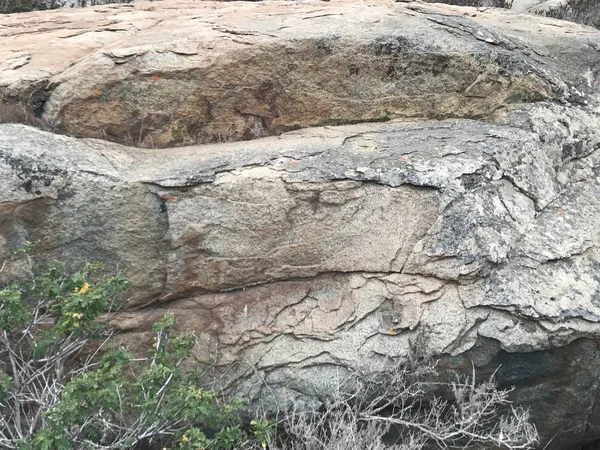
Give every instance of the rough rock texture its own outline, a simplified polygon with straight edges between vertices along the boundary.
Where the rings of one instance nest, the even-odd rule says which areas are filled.
[[[73,138],[12,124],[0,125],[0,263],[28,239],[41,253],[77,263],[98,259],[123,269],[133,280],[133,297],[116,321],[124,341],[134,345],[147,338],[152,322],[169,310],[177,314],[179,327],[198,334],[197,359],[216,358],[222,383],[253,399],[314,404],[347,367],[373,367],[386,358],[405,356],[412,342],[442,356],[443,366],[471,372],[472,361],[482,377],[497,370],[501,382],[516,386],[515,401],[531,407],[547,449],[573,449],[600,437],[600,227],[600,32],[568,23],[498,11],[415,4],[285,3],[266,2],[241,6],[172,2],[23,15],[21,21],[0,17],[0,34],[7,36],[0,51],[0,89],[9,98],[23,97],[61,132],[93,136],[104,130],[111,139],[125,141],[137,117],[162,117],[140,141],[163,145],[218,138],[222,121],[236,124],[229,138],[244,139],[322,123],[356,122],[398,117],[405,120],[307,128],[251,141],[162,149],[132,148],[102,140]],[[251,125],[262,131],[249,137],[243,130]],[[7,262],[2,277],[18,270]]]
[[[181,328],[196,331],[200,339],[196,357],[219,356],[219,362],[249,397],[261,395],[260,377],[283,398],[319,394],[333,378],[321,376],[336,364],[362,367],[384,356],[404,356],[417,334],[427,349],[452,356],[447,364],[460,366],[471,348],[483,374],[502,362],[507,384],[527,384],[518,399],[533,404],[546,440],[558,430],[569,430],[554,440],[552,449],[598,436],[598,349],[595,340],[600,330],[599,254],[600,178],[600,113],[546,104],[526,107],[508,116],[505,126],[460,119],[436,122],[369,124],[304,130],[251,142],[162,150],[133,149],[95,140],[78,141],[16,125],[0,125],[0,242],[4,253],[29,238],[42,250],[77,259],[99,259],[119,263],[134,280],[136,296],[117,322],[133,341],[168,309],[177,314]],[[548,403],[540,407],[541,392],[554,403],[560,398],[582,397],[572,407],[556,408],[548,415]],[[555,372],[554,391],[541,389]]]
[[[101,138],[149,147],[249,139],[304,127],[403,118],[486,118],[514,103],[549,100],[581,102],[595,87],[600,45],[598,34],[585,27],[493,9],[479,11],[444,5],[410,4],[381,0],[369,2],[308,2],[280,1],[217,3],[180,0],[166,3],[141,3],[7,16],[0,19],[0,94],[8,101],[21,101],[57,131],[71,135]],[[550,55],[561,55],[548,65]]]

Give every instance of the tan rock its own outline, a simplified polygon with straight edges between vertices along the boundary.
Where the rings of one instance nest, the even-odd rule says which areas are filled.
[[[534,363],[547,365],[562,380],[555,397],[575,396],[588,403],[598,394],[593,385],[596,352],[576,342],[597,337],[600,321],[597,293],[600,238],[596,225],[600,214],[600,180],[597,176],[600,114],[592,109],[541,104],[524,107],[507,115],[503,126],[468,120],[372,124],[307,129],[254,141],[157,150],[122,147],[113,143],[54,135],[20,125],[0,125],[0,259],[30,239],[41,254],[77,264],[102,259],[111,268],[118,265],[133,280],[133,295],[126,310],[114,320],[124,343],[134,348],[143,343],[153,322],[169,310],[176,315],[179,329],[197,333],[196,359],[213,360],[227,374],[219,380],[251,399],[265,398],[264,381],[279,395],[314,400],[332,379],[331,367],[368,367],[384,358],[406,356],[416,341],[422,350],[444,355],[445,364],[471,371],[470,356],[484,374],[503,363],[502,382],[546,386],[545,371],[530,379]],[[546,441],[564,424],[568,438],[584,440],[598,435],[569,428],[575,423],[596,421],[560,408],[552,417],[540,417],[538,424]],[[568,366],[589,360],[587,376],[571,379]],[[580,349],[556,362],[554,353]],[[21,270],[8,262],[5,274]],[[518,360],[534,350],[537,358]]]
[[[266,1],[262,2],[192,2],[172,0],[158,3],[138,3],[0,17],[0,62],[0,93],[8,101],[24,101],[55,130],[71,135],[104,138],[123,143],[151,147],[251,139],[309,126],[387,120],[395,118],[489,118],[511,104],[542,100],[583,101],[592,90],[581,74],[595,68],[590,59],[597,55],[598,36],[586,28],[566,23],[557,28],[555,21],[497,10],[463,10],[452,6],[376,1],[353,3],[341,1],[321,2]],[[561,58],[551,58],[560,51]]]
[[[97,260],[125,272],[133,282],[132,296],[115,321],[122,340],[134,349],[147,338],[151,324],[169,310],[176,315],[178,328],[198,334],[197,360],[214,359],[222,384],[251,399],[316,403],[346,368],[363,368],[406,355],[413,347],[442,356],[442,367],[497,376],[504,385],[517,385],[515,401],[532,408],[546,448],[554,450],[600,438],[599,333],[600,107],[600,32],[576,25],[503,11],[391,2],[272,2],[234,4],[171,1],[3,17],[0,18],[0,89],[7,102],[21,99],[59,131],[152,146],[254,138],[318,124],[329,124],[249,141],[159,149],[135,148],[95,139],[77,139],[18,125],[0,124],[0,265],[4,280],[23,269],[8,261],[8,255],[29,239],[46,258],[57,257],[75,266]],[[387,123],[330,124],[390,119]]]

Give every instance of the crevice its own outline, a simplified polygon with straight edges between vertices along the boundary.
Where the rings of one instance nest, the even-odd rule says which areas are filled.
[[[511,175],[507,174],[504,170],[502,177],[501,176],[500,180],[505,180],[517,191],[531,200],[535,206],[538,214],[544,209],[539,206],[539,202],[537,198],[531,193],[526,190],[522,187],[513,179]]]
[[[521,258],[532,261],[537,265],[548,265],[555,264],[563,262],[567,262],[578,256],[583,256],[589,251],[593,249],[599,248],[591,244],[586,246],[580,250],[563,256],[559,256],[551,258],[543,258],[537,259],[533,256],[543,256],[532,254],[531,256],[527,256],[519,255],[519,258]]]
[[[482,323],[486,321],[489,317],[490,313],[489,313],[483,318],[477,318],[470,326],[468,323],[464,325],[462,329],[458,334],[455,340],[449,345],[442,350],[442,353],[450,355],[462,346],[463,346],[463,339],[475,330],[477,330]],[[476,307],[471,308],[464,308],[467,309],[472,309]]]
[[[242,292],[248,289],[277,284],[312,281],[322,278],[349,275],[360,275],[366,278],[381,278],[390,275],[396,275],[401,273],[396,271],[390,272],[383,271],[351,270],[345,271],[341,270],[317,271],[314,275],[306,276],[289,277],[282,279],[276,279],[251,283],[245,285],[215,290],[210,290],[202,288],[195,288],[176,294],[172,293],[168,293],[158,298],[153,299],[139,306],[132,308],[133,311],[141,311],[158,306],[162,307],[169,304],[177,301],[199,296],[205,295]],[[465,285],[471,284],[476,280],[472,279],[458,280],[441,278],[434,275],[407,274],[421,276],[424,280],[429,279],[435,280],[446,284]]]

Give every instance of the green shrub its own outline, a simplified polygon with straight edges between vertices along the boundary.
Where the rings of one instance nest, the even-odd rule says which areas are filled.
[[[123,348],[108,348],[111,334],[106,325],[106,315],[116,306],[118,295],[129,287],[126,278],[120,275],[107,275],[98,264],[87,265],[78,272],[67,274],[63,264],[54,263],[31,278],[0,287],[0,448],[26,450],[132,449],[140,445],[158,444],[184,450],[210,449],[215,450],[261,447],[253,433],[267,422],[257,421],[245,428],[240,417],[244,405],[240,401],[222,402],[214,391],[202,389],[199,371],[183,364],[195,342],[194,335],[173,333],[174,315],[167,315],[153,326],[154,341],[146,356],[136,358]]]

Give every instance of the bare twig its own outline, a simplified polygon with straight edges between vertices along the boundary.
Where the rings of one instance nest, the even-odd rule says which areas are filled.
[[[415,365],[413,361],[409,361],[382,372],[366,373],[355,373],[352,378],[347,379],[348,385],[336,390],[325,402],[320,412],[312,413],[294,411],[283,420],[284,448],[291,450],[416,450],[427,448],[432,444],[441,449],[464,448],[470,445],[485,445],[508,450],[519,450],[532,449],[538,442],[538,435],[534,425],[529,422],[529,413],[525,410],[513,407],[508,399],[509,391],[498,388],[492,379],[483,383],[476,383],[474,368],[471,376],[459,378],[454,382],[446,385],[430,380],[436,375],[434,363]],[[446,386],[450,398],[444,399],[433,394],[434,387]],[[397,439],[391,446],[384,443],[384,437],[392,430]]]

